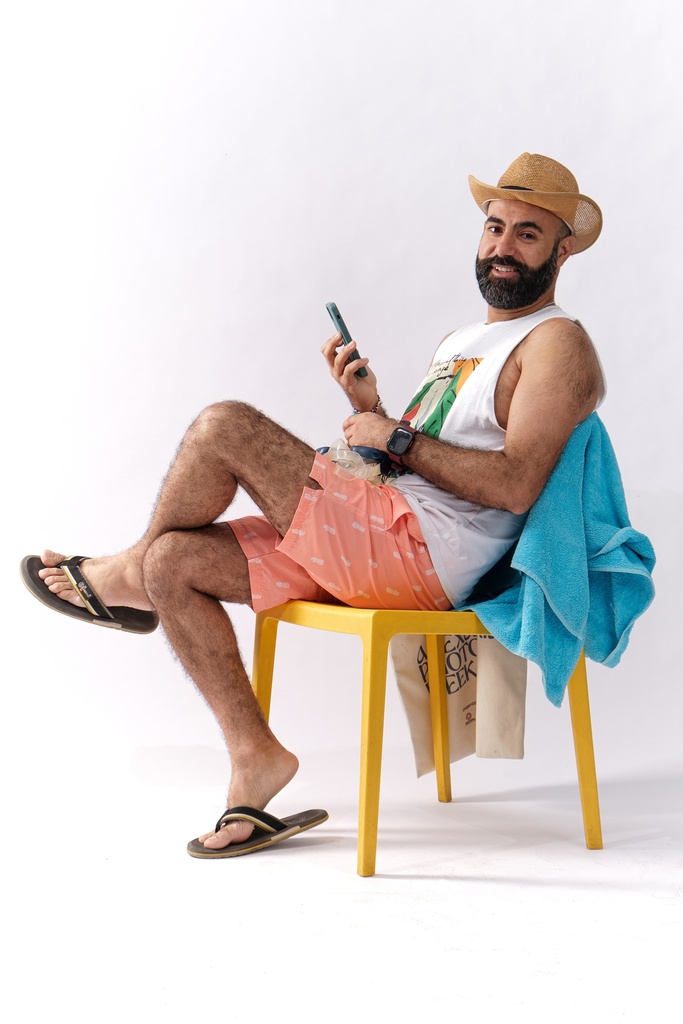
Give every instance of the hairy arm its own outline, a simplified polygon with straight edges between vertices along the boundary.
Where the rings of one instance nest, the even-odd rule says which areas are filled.
[[[473,503],[520,513],[527,511],[539,495],[575,426],[595,409],[601,383],[600,369],[594,349],[583,329],[570,321],[554,320],[538,326],[516,349],[501,375],[496,397],[496,410],[500,424],[507,429],[504,451],[496,452],[465,448],[419,434],[404,461],[406,466],[445,490]],[[383,449],[397,422],[366,413],[346,419],[344,427],[349,444],[370,446]]]

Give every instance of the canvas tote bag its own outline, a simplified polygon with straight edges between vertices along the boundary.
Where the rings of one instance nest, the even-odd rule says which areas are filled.
[[[518,759],[523,757],[526,687],[526,660],[514,655],[491,636],[452,636],[444,636],[448,720],[451,763],[475,753],[478,757],[500,757]],[[393,638],[390,645],[391,658],[411,737],[418,776],[434,770],[433,746],[429,694],[429,675],[424,636],[402,635]]]

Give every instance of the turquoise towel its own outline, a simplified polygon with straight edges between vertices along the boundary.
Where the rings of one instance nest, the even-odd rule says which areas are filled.
[[[511,560],[513,585],[495,596],[471,597],[461,606],[474,610],[491,634],[512,652],[538,664],[542,670],[546,695],[558,707],[583,646],[588,657],[611,667],[619,662],[634,622],[650,604],[655,594],[651,574],[656,559],[649,539],[630,526],[620,473],[607,431],[595,412],[575,429],[541,495],[532,506]]]

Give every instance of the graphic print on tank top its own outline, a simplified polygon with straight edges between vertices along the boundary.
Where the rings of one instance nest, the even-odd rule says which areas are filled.
[[[462,387],[481,362],[482,358],[463,358],[456,356],[450,359],[434,363],[416,394],[404,412],[402,419],[410,423],[413,428],[438,439],[449,411],[453,406]]]

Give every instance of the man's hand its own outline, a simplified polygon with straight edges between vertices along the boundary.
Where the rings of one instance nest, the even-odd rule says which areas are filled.
[[[331,373],[336,382],[341,386],[354,409],[364,412],[375,408],[379,400],[376,376],[370,368],[368,359],[350,360],[350,353],[356,349],[356,341],[344,346],[341,334],[337,333],[326,341],[321,350],[328,364]],[[356,371],[363,366],[367,369],[367,377],[356,377]]]
[[[393,431],[398,425],[398,421],[389,418],[375,413],[366,412],[353,415],[346,419],[342,426],[345,438],[349,447],[364,446],[386,451],[386,444]]]

